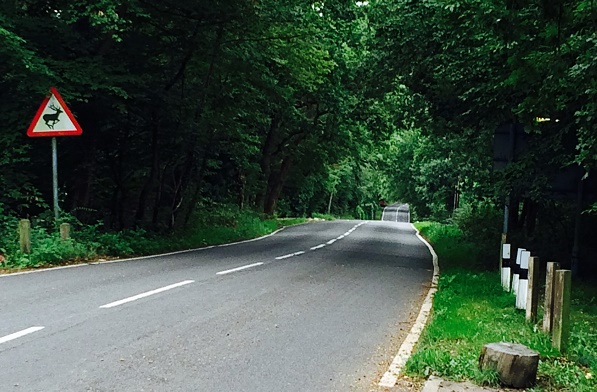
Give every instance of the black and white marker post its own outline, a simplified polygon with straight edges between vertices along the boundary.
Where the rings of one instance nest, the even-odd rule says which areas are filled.
[[[513,275],[511,289],[514,292],[515,296],[518,296],[519,280],[520,263],[521,257],[521,253],[526,250],[522,248],[518,248],[515,263],[512,263],[512,273]]]
[[[502,244],[502,261],[501,276],[501,280],[502,286],[504,290],[509,292],[511,289],[511,277],[512,279],[511,270],[511,245],[506,243]]]
[[[528,288],[528,276],[529,266],[530,252],[525,250],[521,252],[520,263],[519,275],[518,290],[516,298],[516,309],[526,309]]]

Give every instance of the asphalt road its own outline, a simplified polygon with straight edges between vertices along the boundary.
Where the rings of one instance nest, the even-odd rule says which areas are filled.
[[[384,208],[381,221],[401,222],[410,223],[410,212],[408,204],[396,203]]]
[[[173,255],[0,277],[0,391],[346,391],[369,390],[386,370],[417,313],[432,276],[432,261],[427,248],[418,240],[409,224],[390,222],[333,221],[294,226],[261,240]]]

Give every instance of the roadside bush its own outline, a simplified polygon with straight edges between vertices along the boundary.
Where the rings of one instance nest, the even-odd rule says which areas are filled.
[[[32,253],[28,256],[29,260],[29,266],[38,266],[48,264],[54,264],[59,263],[64,260],[73,260],[87,258],[95,256],[94,252],[84,244],[71,239],[65,240],[61,240],[58,235],[50,232],[43,228],[36,228],[31,231],[31,242],[36,245],[32,249]]]
[[[472,267],[479,263],[479,250],[472,242],[465,241],[462,230],[454,225],[445,224],[436,222],[420,222],[415,224],[425,238],[434,240],[433,246],[437,253],[443,256],[440,260],[440,269],[453,268]]]
[[[491,202],[480,202],[473,204],[466,204],[454,211],[452,221],[461,231],[463,240],[475,244],[476,250],[476,261],[482,268],[494,270],[497,268],[499,261],[499,254],[500,238],[496,233],[501,233],[502,218],[502,214]]]
[[[11,216],[4,215],[0,217],[0,249],[4,256],[4,261],[0,263],[0,267],[4,267],[10,265],[19,251],[19,238],[17,229],[18,225],[18,220]]]

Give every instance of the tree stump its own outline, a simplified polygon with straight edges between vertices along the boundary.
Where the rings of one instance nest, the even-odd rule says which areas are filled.
[[[490,369],[497,371],[501,382],[506,386],[517,388],[525,388],[534,385],[536,380],[539,358],[539,353],[525,346],[520,344],[500,342],[487,344],[483,346],[479,360],[479,365],[482,370]]]

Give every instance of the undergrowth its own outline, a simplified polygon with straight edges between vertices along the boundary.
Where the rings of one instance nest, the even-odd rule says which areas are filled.
[[[104,230],[101,224],[91,225],[83,225],[72,217],[67,216],[62,220],[70,222],[72,229],[71,239],[60,240],[57,227],[51,219],[35,218],[31,220],[31,236],[32,250],[29,254],[21,252],[19,245],[18,219],[5,217],[0,222],[0,251],[4,256],[4,261],[0,263],[0,270],[9,271],[19,269],[73,263],[101,258],[108,258],[138,256],[180,250],[196,248],[254,238],[268,234],[281,227],[306,222],[305,218],[293,218],[279,219],[268,217],[250,210],[240,210],[221,206],[204,211],[196,217],[187,228],[165,234],[152,233],[143,229],[125,230],[116,232]]]

